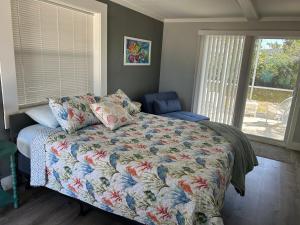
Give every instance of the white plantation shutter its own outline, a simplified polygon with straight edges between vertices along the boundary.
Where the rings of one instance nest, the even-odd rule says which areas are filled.
[[[197,113],[208,116],[213,121],[229,124],[231,124],[233,116],[236,96],[241,65],[245,36],[229,35],[205,35],[203,38],[203,49],[199,50],[203,52],[200,58],[198,74],[197,75],[197,80],[200,84],[196,85],[195,96],[195,104]]]
[[[17,86],[19,105],[24,106],[44,102],[48,96],[68,96],[85,94],[92,91],[93,67],[93,15],[88,13],[46,2],[35,0],[11,0],[12,12],[13,30],[15,53],[16,68]]]

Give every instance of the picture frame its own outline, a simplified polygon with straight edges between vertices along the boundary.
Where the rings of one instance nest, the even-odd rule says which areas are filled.
[[[147,66],[151,65],[151,53],[152,41],[148,40],[124,36],[124,65],[127,66]]]

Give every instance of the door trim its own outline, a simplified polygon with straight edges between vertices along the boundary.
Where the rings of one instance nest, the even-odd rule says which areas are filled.
[[[247,136],[250,140],[266,144],[268,144],[281,147],[288,148],[285,142],[283,141],[278,140],[269,138],[267,137],[263,137],[250,134],[246,134]]]
[[[299,64],[299,69],[298,76],[296,84],[293,95],[293,97],[292,101],[290,114],[288,119],[287,128],[285,135],[286,144],[288,148],[291,148],[300,151],[300,139],[299,142],[294,142],[293,140],[294,134],[295,136],[296,124],[299,123],[300,125],[300,93],[299,95],[300,87],[300,62]]]
[[[242,59],[241,67],[239,77],[237,93],[235,100],[234,113],[232,121],[232,125],[240,129],[242,128],[244,111],[245,111],[246,101],[247,97],[248,85],[250,77],[251,62],[252,62],[253,55],[255,44],[255,38],[251,36],[245,36],[245,40]]]

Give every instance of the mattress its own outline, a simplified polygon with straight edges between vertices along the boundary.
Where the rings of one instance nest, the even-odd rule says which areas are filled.
[[[31,158],[31,150],[30,146],[32,142],[39,132],[40,133],[46,127],[39,124],[34,124],[36,125],[32,125],[25,128],[20,131],[17,138],[17,147],[19,152],[23,155],[28,158]]]

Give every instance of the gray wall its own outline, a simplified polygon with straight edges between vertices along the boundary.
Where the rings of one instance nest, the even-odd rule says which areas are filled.
[[[161,52],[163,28],[163,23],[112,2],[103,0],[103,2],[108,4],[108,93],[111,93],[120,88],[126,92],[132,99],[139,99],[144,94],[150,92],[158,92],[161,56]],[[145,39],[152,41],[152,49],[151,66],[123,66],[123,39],[125,35]],[[3,115],[3,108],[1,92],[1,85],[0,88],[0,139],[7,138],[7,131],[4,130]],[[0,161],[0,177],[4,176],[8,174],[8,163],[6,162]]]
[[[120,88],[126,92],[132,99],[139,99],[143,94],[151,92],[158,92],[160,70],[163,23],[139,13],[109,1],[100,1],[108,4],[108,93],[111,93]],[[123,46],[124,36],[128,36],[135,37],[152,41],[151,64],[150,66],[123,66]]]
[[[187,110],[191,110],[191,109],[196,61],[198,39],[197,32],[202,29],[203,30],[300,30],[300,22],[242,22],[240,23],[165,23],[164,27],[162,52],[161,69],[159,91],[166,91],[173,90],[177,92],[183,103],[184,108]]]

